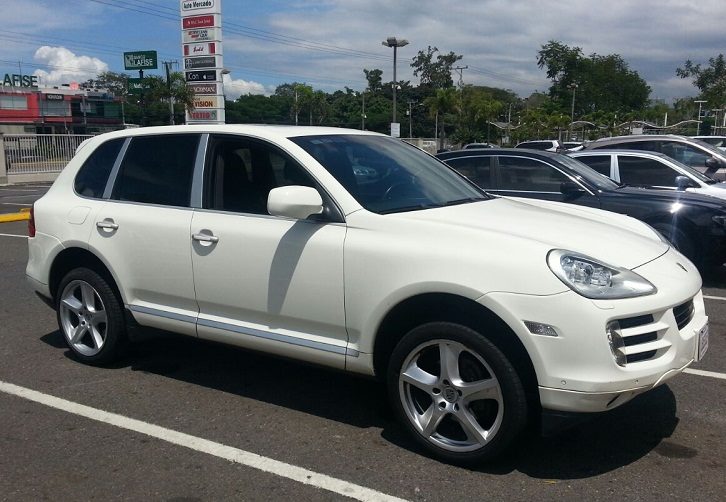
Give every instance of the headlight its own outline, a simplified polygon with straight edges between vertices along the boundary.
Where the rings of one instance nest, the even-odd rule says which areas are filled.
[[[549,252],[547,258],[548,265],[552,271],[560,280],[574,291],[587,298],[596,299],[621,299],[647,295],[655,293],[657,289],[648,281],[634,272],[625,268],[616,267],[604,264],[592,258],[573,252],[555,249]]]

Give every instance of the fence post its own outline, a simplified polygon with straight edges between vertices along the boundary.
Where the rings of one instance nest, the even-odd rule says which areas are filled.
[[[7,185],[8,183],[7,169],[5,156],[4,133],[0,132],[0,185]]]

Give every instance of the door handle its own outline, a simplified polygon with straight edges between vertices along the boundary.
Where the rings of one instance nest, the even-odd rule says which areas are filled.
[[[220,240],[217,236],[201,233],[197,233],[192,235],[192,238],[197,241],[201,242],[212,243],[216,243]]]
[[[114,220],[110,220],[106,219],[108,220],[98,221],[96,224],[97,227],[101,229],[105,229],[114,230],[118,229],[119,225],[114,222],[112,221]]]

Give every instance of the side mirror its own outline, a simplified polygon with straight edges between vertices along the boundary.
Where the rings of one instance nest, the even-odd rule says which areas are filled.
[[[563,181],[560,186],[560,192],[567,198],[572,198],[576,197],[585,191],[576,183],[572,181]]]
[[[675,181],[676,185],[678,191],[684,191],[688,188],[692,187],[692,185],[691,181],[687,176],[679,175],[675,177]]]
[[[722,167],[722,163],[717,158],[713,157],[710,157],[705,160],[706,172],[707,173],[712,173],[716,171]]]
[[[303,186],[292,185],[272,189],[269,193],[268,197],[267,208],[270,215],[277,216],[282,216],[297,219],[305,219],[312,215],[323,213],[323,202],[321,196],[315,188]]]

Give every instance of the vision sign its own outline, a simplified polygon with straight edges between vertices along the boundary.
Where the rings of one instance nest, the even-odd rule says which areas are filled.
[[[124,66],[126,70],[133,70],[156,69],[158,68],[157,59],[157,51],[137,51],[133,52],[123,52],[124,60]]]

